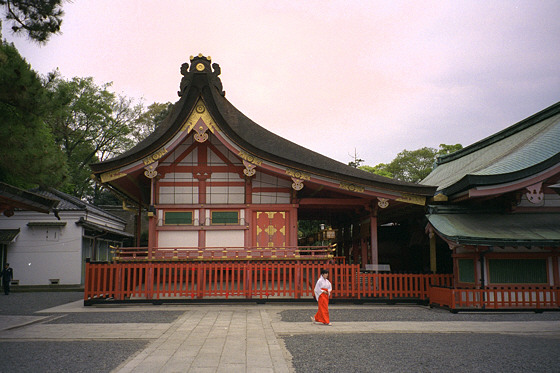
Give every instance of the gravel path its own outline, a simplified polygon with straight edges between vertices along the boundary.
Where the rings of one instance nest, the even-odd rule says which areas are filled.
[[[293,364],[297,373],[310,372],[450,372],[530,372],[534,373],[545,372],[558,372],[560,368],[560,340],[546,337],[491,334],[458,334],[354,334],[298,335],[285,337],[284,342],[293,357]]]
[[[58,341],[0,342],[0,350],[2,354],[0,361],[0,372],[36,373],[41,372],[70,372],[74,373],[83,372],[110,372],[136,352],[146,347],[149,341],[133,340],[125,341],[67,341]]]
[[[5,315],[14,315],[29,316],[38,311],[57,306],[71,302],[83,299],[83,292],[13,292],[8,295],[0,294],[0,314]]]

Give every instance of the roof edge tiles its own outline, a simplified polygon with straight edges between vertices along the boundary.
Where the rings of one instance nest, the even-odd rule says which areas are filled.
[[[523,169],[518,171],[505,174],[478,175],[468,174],[456,182],[441,190],[442,193],[447,196],[451,196],[462,191],[475,187],[503,184],[514,182],[526,178],[530,177],[560,164],[560,151],[558,154],[540,163],[528,168]]]

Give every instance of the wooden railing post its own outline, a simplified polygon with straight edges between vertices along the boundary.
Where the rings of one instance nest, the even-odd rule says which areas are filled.
[[[298,262],[295,265],[295,293],[294,295],[295,299],[300,299],[302,295],[302,271],[301,264],[302,263]]]

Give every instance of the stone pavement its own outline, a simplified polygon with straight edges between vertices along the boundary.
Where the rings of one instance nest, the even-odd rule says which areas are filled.
[[[560,325],[559,321],[510,321],[490,322],[468,321],[393,321],[371,322],[334,322],[333,326],[315,325],[309,321],[295,322],[283,322],[279,312],[292,308],[309,310],[309,316],[315,312],[316,305],[268,304],[263,305],[249,304],[208,305],[165,305],[157,306],[147,305],[84,307],[81,300],[41,311],[34,316],[0,316],[0,339],[7,341],[33,341],[126,340],[137,339],[151,341],[145,349],[130,357],[114,371],[119,372],[294,372],[290,354],[285,348],[282,336],[299,334],[330,333],[488,333],[560,336]],[[136,310],[182,311],[182,315],[170,323],[100,323],[50,324],[46,322],[74,312],[130,312]],[[334,305],[330,308],[375,308],[375,305],[345,306]]]

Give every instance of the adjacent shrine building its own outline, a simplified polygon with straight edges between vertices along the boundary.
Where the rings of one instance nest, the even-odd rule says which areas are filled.
[[[226,99],[219,76],[221,68],[208,57],[197,55],[181,66],[180,98],[167,117],[150,136],[122,155],[91,166],[96,179],[115,192],[129,204],[135,204],[139,211],[147,209],[149,216],[148,259],[157,257],[157,253],[173,252],[176,260],[178,251],[195,252],[185,259],[220,258],[288,258],[298,256],[302,250],[322,246],[334,247],[336,256],[361,264],[389,264],[392,270],[412,271],[430,268],[429,242],[424,232],[426,199],[434,195],[436,187],[398,181],[353,168],[291,142],[270,132],[247,117]],[[316,226],[318,234],[305,236],[303,226]]]

